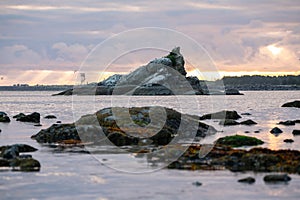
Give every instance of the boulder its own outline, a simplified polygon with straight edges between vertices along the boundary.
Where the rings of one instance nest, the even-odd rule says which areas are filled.
[[[240,91],[234,88],[229,88],[231,89],[225,89],[225,94],[228,95],[243,95],[243,94],[239,92]]]
[[[48,128],[41,131],[31,137],[41,143],[60,143],[67,140],[82,140],[83,143],[91,143],[100,144],[109,141],[118,146],[143,144],[144,140],[150,141],[155,145],[165,145],[172,141],[174,137],[184,138],[203,137],[207,135],[215,134],[217,132],[215,128],[199,121],[199,117],[180,113],[172,109],[160,107],[145,107],[123,108],[115,107],[113,108],[107,108],[100,110],[94,114],[82,116],[75,124],[55,124]],[[149,113],[151,108],[154,109],[163,109],[166,113],[166,121],[160,121],[161,114],[159,113],[152,116],[159,121],[149,125],[151,121]],[[151,130],[155,130],[158,125],[163,127],[157,132],[152,133]],[[131,120],[128,121],[126,117],[129,109]],[[188,129],[183,132],[180,131],[181,126],[184,126]],[[117,112],[120,116],[116,117],[113,113],[113,110]],[[122,129],[118,127],[122,125]],[[196,135],[193,135],[193,130]],[[145,129],[144,127],[150,125]]]
[[[247,178],[239,179],[238,182],[250,184],[256,183],[254,182],[256,181],[255,178],[251,177],[245,177]]]
[[[54,115],[48,115],[43,118],[47,119],[54,119],[58,118]]]
[[[273,127],[275,128],[271,129],[270,133],[277,135],[283,133],[283,131],[277,127]]]
[[[20,113],[12,117],[15,118],[18,122],[19,119],[26,116],[24,113]]]
[[[236,120],[242,117],[235,111],[231,111],[225,110],[223,111],[222,111],[214,113],[203,115],[204,116],[200,117],[200,120],[213,119],[229,119]]]
[[[242,135],[232,135],[234,136],[229,136],[223,137],[218,139],[216,143],[220,145],[224,145],[233,147],[250,146],[254,146],[264,144],[264,142],[263,141],[256,138]]]
[[[300,135],[300,130],[293,130],[292,133],[294,136]]]
[[[40,123],[40,114],[36,112],[32,113],[28,115],[22,115],[22,113],[21,113],[16,117],[17,119],[17,121],[26,122],[36,123]]]
[[[295,121],[289,120],[285,121],[282,121],[278,123],[281,125],[290,126],[295,125]]]
[[[250,125],[254,125],[258,124],[254,121],[250,119],[245,121],[240,122],[240,124],[245,125],[252,126]]]
[[[292,139],[285,139],[284,142],[287,143],[293,143],[295,141]]]
[[[10,121],[10,118],[8,116],[4,115],[2,116],[0,116],[0,122],[7,123],[11,122]]]
[[[32,152],[37,150],[37,149],[28,145],[24,144],[15,144],[13,145],[1,146],[0,149],[1,153],[0,154],[0,167],[8,167],[12,168],[13,171],[23,171],[28,172],[35,171],[39,171],[41,166],[38,160],[33,159],[31,155],[27,155],[21,154],[19,153],[28,152]]]
[[[283,107],[293,107],[300,108],[300,101],[296,101],[298,100],[295,101],[286,103],[281,106]]]
[[[291,177],[286,174],[273,174],[269,175],[266,175],[263,180],[266,182],[286,182],[291,181]]]
[[[2,111],[0,111],[0,122],[7,123],[11,122],[10,121],[10,119],[7,114],[8,113],[6,113]]]
[[[228,126],[239,125],[240,123],[234,120],[230,119],[226,119],[219,122],[220,125]]]

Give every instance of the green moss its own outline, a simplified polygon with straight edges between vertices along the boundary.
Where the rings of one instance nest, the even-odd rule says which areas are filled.
[[[254,137],[245,136],[241,135],[235,135],[233,136],[228,136],[220,138],[217,140],[217,144],[225,145],[233,147],[249,146],[253,146],[260,145],[264,143],[263,141]]]
[[[171,52],[166,56],[165,57],[165,58],[169,58],[171,60],[172,64],[172,66],[175,66],[176,65],[176,61],[175,54]]]

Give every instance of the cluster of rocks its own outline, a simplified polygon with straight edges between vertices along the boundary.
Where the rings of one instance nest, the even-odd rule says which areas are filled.
[[[21,153],[38,151],[37,150],[37,149],[28,145],[24,144],[16,144],[12,145],[2,146],[0,148],[0,168],[6,168],[11,169],[14,171],[23,171],[28,172],[35,171],[39,171],[41,167],[40,162],[35,159],[33,159],[31,155],[27,154],[21,154]]]
[[[44,129],[31,137],[40,143],[63,143],[72,141],[77,144],[81,142],[86,143],[100,144],[101,143],[107,144],[110,142],[117,146],[136,145],[167,145],[174,139],[180,139],[182,140],[196,137],[205,137],[205,136],[214,134],[218,131],[213,127],[204,123],[200,122],[200,117],[186,114],[182,114],[172,109],[161,107],[148,107],[120,108],[115,107],[113,108],[106,108],[99,111],[94,114],[82,116],[77,122],[70,124],[55,124],[47,129]],[[165,119],[161,116],[165,115]]]
[[[9,123],[11,121],[7,114],[8,113],[2,112],[0,112],[0,122],[7,123]]]
[[[212,148],[212,150],[204,157],[198,155],[202,155],[201,151],[204,148],[203,145],[191,145],[185,153],[176,161],[172,163],[167,167],[170,169],[203,170],[218,170],[227,169],[234,172],[243,172],[247,171],[262,172],[277,172],[296,173],[300,174],[300,152],[291,150],[277,150],[277,151],[264,148],[254,148],[250,150],[239,149],[235,149],[227,145],[222,145],[218,143]]]
[[[247,125],[249,126],[257,124],[257,123],[250,119],[241,122],[235,121],[237,120],[241,118],[243,118],[235,111],[224,110],[219,112],[204,115],[200,117],[201,120],[214,119],[218,119],[222,120],[218,123],[221,125],[227,126],[240,125]],[[247,115],[249,115],[248,112]],[[244,114],[245,116],[245,113]]]
[[[17,121],[25,122],[36,123],[40,123],[40,113],[35,112],[27,115],[23,113],[20,113],[12,117],[15,118],[16,120]]]
[[[288,182],[292,180],[290,176],[286,174],[268,174],[270,175],[265,175],[263,179],[266,183],[273,183],[284,182]],[[248,177],[240,179],[239,178],[238,182],[243,183],[252,184],[256,182],[255,178],[251,177]]]
[[[196,76],[185,77],[187,73],[184,66],[185,64],[184,58],[180,52],[180,47],[176,47],[165,57],[155,59],[151,61],[146,65],[138,68],[134,71],[126,75],[115,74],[105,80],[100,82],[96,85],[89,85],[77,86],[73,88],[54,95],[196,95],[208,95],[212,94],[233,95],[242,95],[239,91],[233,88],[229,88],[224,91],[219,90],[213,91],[209,91],[204,81],[200,81]]]

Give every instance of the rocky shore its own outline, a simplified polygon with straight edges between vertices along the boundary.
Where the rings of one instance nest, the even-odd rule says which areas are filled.
[[[32,152],[37,151],[37,149],[28,145],[24,144],[15,144],[13,145],[1,146],[0,149],[0,168],[6,168],[13,171],[19,171],[30,172],[39,171],[41,167],[40,163],[29,154],[20,154],[23,153]]]

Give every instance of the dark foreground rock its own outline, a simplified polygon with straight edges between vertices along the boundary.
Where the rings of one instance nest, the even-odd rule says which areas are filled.
[[[40,114],[36,112],[35,112],[33,113],[32,113],[28,115],[26,115],[22,113],[19,114],[14,116],[13,118],[16,118],[17,121],[26,122],[36,123],[40,123]]]
[[[288,121],[282,121],[277,124],[288,126],[291,126],[296,124],[296,121],[290,120],[286,120]]]
[[[54,115],[48,115],[43,118],[47,119],[54,119],[58,118]]]
[[[300,135],[300,130],[293,130],[292,133],[295,137],[296,136]]]
[[[277,127],[273,127],[275,128],[271,129],[270,133],[277,135],[283,133],[283,131]]]
[[[13,170],[14,171],[23,171],[28,172],[35,171],[39,171],[41,166],[38,160],[33,159],[31,155],[27,154],[21,154],[21,153],[38,151],[37,150],[37,149],[28,145],[24,144],[16,144],[12,145],[2,146],[0,148],[0,168],[3,167],[7,167]]]
[[[270,174],[272,175],[267,175],[264,177],[264,181],[267,182],[286,182],[291,181],[291,177],[286,174]]]
[[[293,107],[300,108],[300,101],[296,101],[298,100],[295,101],[286,103],[281,106],[283,107]]]
[[[236,120],[241,118],[241,116],[235,111],[231,111],[225,110],[223,111],[222,111],[214,113],[204,115],[200,117],[201,120],[212,119],[222,119],[226,120],[227,119]]]
[[[31,137],[41,143],[63,143],[69,140],[81,141],[84,143],[102,144],[100,143],[108,144],[109,141],[118,146],[133,145],[138,145],[143,144],[146,139],[148,144],[157,145],[167,145],[174,139],[178,139],[182,140],[187,139],[193,139],[195,136],[202,137],[216,133],[216,129],[199,121],[199,117],[180,113],[172,109],[160,107],[145,107],[123,108],[115,107],[113,108],[106,108],[99,111],[94,114],[82,116],[78,121],[72,124],[55,124],[47,129],[44,129]]]
[[[218,139],[216,143],[222,145],[224,145],[233,147],[250,146],[254,146],[264,144],[264,142],[263,141],[258,139],[254,137],[252,137],[241,135],[235,135],[233,136],[229,136],[223,137]]]
[[[241,125],[245,125],[250,126],[258,124],[252,120],[251,119],[240,122],[238,122],[232,119],[227,119],[220,121],[220,123],[218,124],[226,126]]]
[[[201,145],[191,145],[188,149],[178,160],[170,164],[167,168],[174,169],[197,170],[220,170],[227,169],[234,172],[243,172],[247,171],[262,172],[276,172],[295,173],[300,174],[300,152],[291,150],[278,150],[276,151],[264,148],[254,148],[250,150],[236,149],[226,146],[215,145],[212,149],[205,157],[199,156],[205,147]]]
[[[0,112],[0,122],[7,123],[11,122],[10,121],[10,119],[7,114],[8,113],[3,112]]]
[[[238,182],[250,184],[256,183],[254,182],[256,181],[255,178],[251,177],[246,177],[248,178],[239,179]]]

